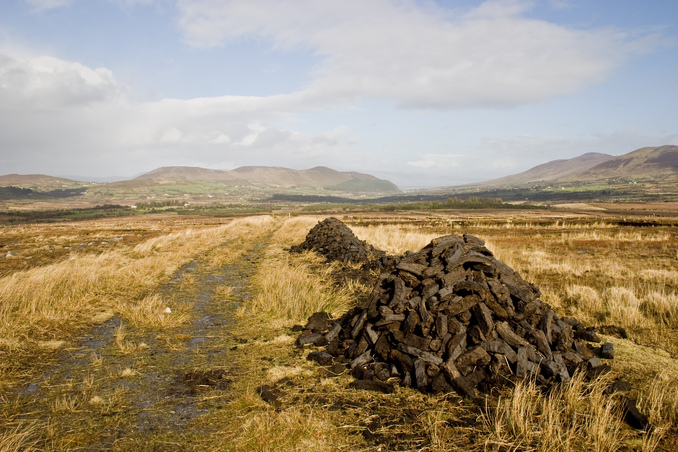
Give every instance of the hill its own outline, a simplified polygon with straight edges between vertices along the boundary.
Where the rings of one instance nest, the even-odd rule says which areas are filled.
[[[521,173],[479,183],[472,185],[481,186],[488,186],[493,187],[519,185],[527,185],[540,182],[554,182],[566,178],[575,177],[579,174],[604,162],[615,158],[611,155],[599,153],[587,153],[575,158],[555,160],[539,165]]]
[[[568,177],[567,180],[575,180],[584,181],[615,178],[641,178],[664,179],[678,179],[678,146],[666,145],[657,147],[645,147],[608,160],[579,173]]]
[[[137,177],[133,181],[147,181],[152,180],[161,183],[196,181],[227,183],[245,185],[250,184],[281,188],[306,187],[310,188],[349,192],[374,193],[395,193],[401,191],[394,184],[371,175],[355,172],[342,172],[321,166],[303,170],[297,170],[280,167],[254,166],[246,166],[229,171],[214,170],[195,167],[163,167]]]
[[[28,188],[42,191],[69,188],[81,184],[73,180],[45,175],[43,174],[29,174],[25,175],[19,174],[9,174],[7,175],[0,175],[0,187],[13,187]]]

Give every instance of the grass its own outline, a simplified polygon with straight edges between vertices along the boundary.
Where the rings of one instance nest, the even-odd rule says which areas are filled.
[[[173,327],[187,320],[187,307],[172,314],[164,314],[165,304],[152,291],[181,266],[222,242],[246,235],[256,238],[274,221],[268,217],[233,220],[229,225],[196,229],[188,228],[181,231],[154,237],[133,246],[99,254],[73,254],[60,262],[13,273],[0,279],[0,352],[8,361],[13,356],[25,355],[25,361],[30,361],[32,348],[40,341],[66,339],[79,329],[111,316],[114,311],[136,324],[154,328]],[[0,378],[6,382],[11,380],[12,367],[0,365]]]
[[[347,310],[350,305],[350,292],[345,289],[332,290],[332,283],[331,274],[334,267],[328,266],[313,273],[312,266],[321,267],[321,259],[314,255],[292,255],[280,248],[275,246],[268,249],[264,260],[254,277],[254,283],[257,288],[255,297],[250,304],[246,306],[240,314],[244,316],[251,312],[256,312],[272,315],[293,321],[301,322],[315,312],[323,311],[337,315]]]
[[[609,381],[605,379],[596,380],[593,384],[587,384],[581,374],[575,376],[569,383],[555,389],[548,394],[543,394],[531,378],[517,384],[507,396],[499,399],[497,406],[483,418],[489,434],[485,445],[490,449],[500,449],[508,445],[524,450],[552,452],[577,450],[612,451],[621,450],[627,439],[622,423],[619,407],[614,398],[609,397],[603,393]]]
[[[329,378],[321,368],[305,359],[310,349],[296,349],[290,327],[321,309],[339,316],[356,302],[356,294],[370,290],[357,283],[347,286],[334,283],[333,268],[313,253],[290,254],[285,249],[302,241],[306,234],[322,217],[304,216],[281,219],[264,217],[236,220],[227,225],[171,224],[167,232],[146,230],[144,240],[121,243],[102,252],[88,251],[9,273],[0,280],[3,307],[0,313],[4,357],[25,357],[26,363],[68,347],[74,328],[101,323],[114,314],[123,321],[113,332],[112,355],[91,354],[85,371],[51,399],[49,424],[31,424],[10,414],[21,412],[21,400],[4,400],[0,421],[8,426],[0,435],[0,450],[71,450],[88,442],[88,436],[75,422],[92,422],[92,429],[131,422],[121,415],[129,404],[131,389],[150,374],[170,371],[151,359],[145,341],[155,340],[168,350],[197,356],[186,344],[192,337],[176,333],[193,317],[193,303],[160,294],[159,287],[167,283],[190,295],[200,285],[197,276],[170,283],[167,278],[182,264],[199,260],[207,271],[248,258],[249,285],[245,287],[219,286],[213,297],[220,303],[239,302],[238,323],[231,326],[227,363],[213,362],[228,369],[233,382],[229,390],[199,392],[194,400],[205,413],[188,423],[184,431],[173,433],[140,433],[121,438],[115,445],[120,450],[168,449],[244,451],[351,450],[484,451],[673,450],[678,429],[678,364],[676,360],[678,239],[675,226],[640,227],[619,225],[613,218],[556,218],[556,214],[512,211],[510,219],[504,213],[376,215],[367,214],[343,218],[359,237],[392,254],[418,250],[438,235],[470,233],[485,239],[496,255],[542,288],[543,298],[562,316],[573,316],[590,325],[616,324],[629,330],[629,340],[603,336],[615,346],[612,378],[622,376],[635,385],[631,395],[656,428],[650,433],[635,432],[620,422],[617,398],[604,395],[605,379],[589,385],[579,377],[550,393],[543,393],[529,380],[488,397],[486,407],[478,407],[453,395],[429,395],[399,387],[390,395],[348,389],[349,375]],[[256,392],[260,385],[271,385],[285,392],[276,405],[266,404]],[[2,377],[25,378],[32,370],[5,369]],[[81,242],[77,231],[62,231],[63,243]],[[35,228],[0,232],[26,238]],[[102,389],[108,380],[119,382],[119,390]],[[256,260],[244,251],[257,246]],[[96,240],[108,241],[108,231]]]

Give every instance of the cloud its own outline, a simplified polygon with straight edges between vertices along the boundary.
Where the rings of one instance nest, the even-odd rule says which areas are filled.
[[[66,108],[112,101],[124,94],[125,88],[117,83],[111,71],[104,68],[90,68],[75,62],[66,61],[48,56],[16,55],[0,50],[0,103],[4,104],[4,108],[23,109],[23,110]]]
[[[133,174],[167,164],[182,165],[197,161],[213,167],[232,162],[278,164],[294,163],[305,166],[305,159],[322,159],[342,153],[337,151],[351,145],[350,132],[342,125],[317,133],[304,133],[276,125],[280,120],[290,119],[290,113],[305,103],[295,94],[263,98],[231,96],[182,100],[172,99],[141,103],[131,101],[124,86],[118,83],[108,68],[90,68],[78,63],[16,50],[0,50],[0,146],[3,150],[3,165],[15,172],[44,172],[64,174]]]
[[[385,0],[336,2],[315,0],[264,0],[253,2],[246,0],[178,0],[177,5],[180,15],[179,25],[188,43],[200,47],[220,46],[241,39],[267,39],[275,49],[309,48],[319,60],[305,91],[328,102],[362,99],[385,99],[407,109],[441,110],[514,107],[569,93],[602,80],[633,55],[655,49],[657,41],[634,37],[619,31],[607,29],[582,30],[569,28],[525,16],[533,2],[517,1],[488,1],[468,11],[449,11],[430,3]]]

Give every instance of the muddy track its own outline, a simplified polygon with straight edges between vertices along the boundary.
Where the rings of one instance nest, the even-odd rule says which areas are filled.
[[[63,359],[21,390],[17,397],[24,413],[18,418],[38,426],[40,439],[37,446],[41,450],[74,450],[89,451],[112,450],[186,450],[199,449],[200,439],[210,431],[209,423],[201,423],[200,417],[212,410],[219,410],[232,398],[229,389],[235,375],[231,349],[240,342],[231,332],[237,307],[250,297],[249,281],[267,240],[262,240],[233,263],[211,270],[203,259],[197,259],[182,267],[157,291],[169,306],[191,304],[191,320],[183,325],[166,331],[136,329],[119,317],[114,317],[79,339],[75,347],[65,352]],[[224,296],[223,287],[231,287],[230,296]]]

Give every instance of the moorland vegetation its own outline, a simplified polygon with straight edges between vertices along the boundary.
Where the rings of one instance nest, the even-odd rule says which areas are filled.
[[[372,288],[352,276],[361,270],[328,263],[314,252],[290,254],[286,249],[300,242],[322,216],[228,218],[220,217],[134,217],[83,222],[4,226],[0,231],[3,258],[0,262],[0,382],[0,450],[68,450],[97,447],[119,450],[449,450],[673,450],[678,442],[678,273],[678,228],[671,218],[626,224],[618,216],[530,210],[504,212],[432,210],[425,212],[347,214],[341,218],[359,238],[393,255],[418,250],[439,235],[469,233],[483,238],[494,255],[541,288],[542,298],[561,316],[573,317],[590,326],[616,325],[627,330],[628,339],[602,335],[616,347],[611,372],[592,384],[580,377],[546,394],[528,380],[491,394],[480,407],[453,394],[428,395],[403,387],[389,395],[349,389],[349,375],[335,376],[305,359],[310,350],[295,348],[293,326],[320,310],[338,317],[368,294]],[[640,409],[649,416],[653,428],[645,433],[624,425],[617,397],[606,395],[607,384],[620,376],[629,382]],[[203,330],[205,302],[232,318],[228,324]],[[143,407],[139,398],[150,380],[165,402]],[[191,416],[168,423],[180,406],[192,407]],[[102,337],[97,349],[86,348],[83,337]],[[270,404],[262,399],[262,386],[278,392]],[[237,282],[219,269],[227,269],[245,277]],[[205,297],[200,288],[210,284],[215,288]],[[200,383],[186,389],[189,380]]]

